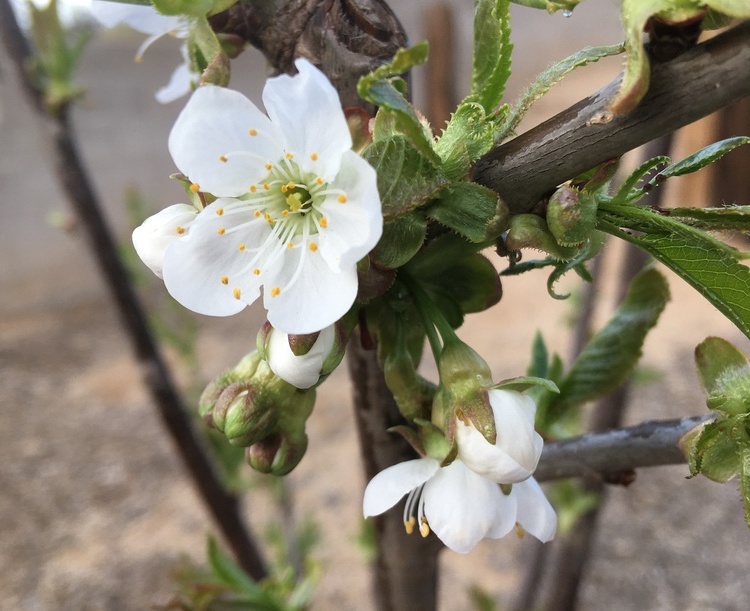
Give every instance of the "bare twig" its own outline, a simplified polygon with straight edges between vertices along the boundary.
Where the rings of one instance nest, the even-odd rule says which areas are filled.
[[[637,108],[625,116],[612,116],[608,107],[619,86],[619,78],[594,94],[542,124],[490,152],[477,162],[475,181],[497,191],[515,213],[530,211],[538,201],[560,184],[608,160],[688,124],[736,101],[750,95],[750,21],[744,23],[690,50],[672,61],[654,66],[648,94]]]
[[[181,401],[171,376],[160,354],[139,301],[130,284],[127,273],[118,256],[116,243],[102,214],[100,205],[78,151],[66,106],[61,107],[53,117],[45,108],[42,93],[34,85],[27,70],[32,57],[32,51],[18,25],[8,0],[0,0],[0,35],[24,93],[33,110],[58,179],[85,232],[92,253],[114,301],[143,373],[144,379],[166,428],[173,440],[194,484],[240,564],[249,574],[259,580],[266,575],[265,565],[257,546],[241,517],[238,499],[224,488],[201,444]]]

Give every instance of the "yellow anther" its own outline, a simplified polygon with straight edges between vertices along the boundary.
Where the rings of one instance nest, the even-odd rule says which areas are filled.
[[[222,216],[224,213],[224,209],[222,208],[218,208],[216,209],[216,213],[218,216]]]
[[[196,193],[200,191],[200,185],[199,187],[198,183],[191,183],[189,189],[192,193]]]
[[[288,216],[290,211],[288,210],[283,210],[282,212],[282,216],[286,217],[287,216]]]
[[[233,291],[234,298],[239,300],[241,296],[241,292],[240,288],[234,288]]]
[[[245,251],[246,247],[244,243],[243,243],[238,246],[238,250],[242,252],[243,251]]]
[[[229,160],[228,159],[225,155],[220,155],[219,158],[220,161],[224,163],[225,163]]]
[[[518,523],[516,523],[515,526],[515,531],[518,538],[520,539],[524,538],[525,534],[526,534],[525,531],[522,526]]]
[[[224,235],[226,231],[224,227],[219,227],[217,231],[218,234],[220,235]]]
[[[419,530],[422,537],[425,538],[429,535],[430,531],[430,529],[426,518],[423,517],[419,526]]]
[[[250,130],[249,128],[248,134],[251,136],[257,136],[258,133],[256,129],[252,128]]]
[[[292,242],[288,242],[287,244],[287,248],[290,249],[291,249],[295,246],[294,245]]]
[[[275,297],[279,295],[281,293],[281,289],[278,287],[273,287],[270,292],[271,296],[271,297]]]
[[[318,246],[316,243],[312,242],[311,242],[308,247],[310,251],[314,252],[318,250]]]
[[[265,166],[266,170],[270,171],[272,168],[273,167],[271,163],[266,163]]]
[[[268,184],[269,183],[263,183],[263,186],[264,190],[269,190],[270,188]]]
[[[176,229],[177,234],[181,235],[185,233],[185,228],[181,226],[177,226]]]
[[[296,186],[294,182],[293,181],[289,181],[286,186],[288,190],[289,189],[293,189]]]
[[[256,267],[253,271],[253,274],[257,276],[259,276],[261,274],[261,270],[257,268]]]
[[[282,193],[286,193],[289,187],[287,186],[289,185],[282,185],[281,188]]]
[[[412,515],[408,520],[404,522],[405,532],[409,535],[413,533],[416,522],[416,520]]]
[[[257,190],[256,184],[255,186],[254,184],[250,186],[249,189],[250,192],[255,193]]]
[[[342,204],[346,203],[347,201],[347,197],[343,194],[342,194],[338,196],[337,201]]]
[[[322,185],[324,181],[323,180],[321,177],[317,177],[316,180],[316,184],[321,185]]]
[[[272,219],[271,215],[268,213],[264,213],[264,219],[268,221],[271,221]]]
[[[258,210],[257,210],[254,212],[254,216],[257,218],[261,216],[261,212]]]
[[[315,161],[319,158],[318,157],[317,153],[313,152],[310,156],[311,160]]]
[[[229,280],[228,276],[222,276],[221,279],[221,283],[225,285],[227,285],[229,281]]]
[[[320,227],[325,228],[328,226],[328,222],[326,218],[320,218],[319,221]]]
[[[285,158],[288,160],[291,160],[293,158],[293,154],[288,152],[285,154]]]

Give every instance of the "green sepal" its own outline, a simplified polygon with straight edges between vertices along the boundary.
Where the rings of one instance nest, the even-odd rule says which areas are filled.
[[[422,419],[416,419],[415,423],[419,428],[419,433],[424,451],[423,455],[435,459],[444,466],[454,459],[457,452],[456,444],[450,444],[442,430],[430,421]]]
[[[692,476],[700,474],[714,481],[723,483],[736,476],[739,471],[739,449],[737,435],[738,422],[733,418],[721,420],[710,421],[698,427],[684,436],[680,442],[680,446],[688,459],[688,465]]]
[[[546,252],[558,261],[566,261],[575,257],[580,249],[560,245],[550,230],[545,220],[535,214],[520,214],[512,217],[510,221],[510,227],[505,242],[508,249],[513,250],[519,250],[529,248]]]
[[[472,79],[467,101],[477,102],[487,113],[491,112],[502,99],[506,84],[511,72],[511,59],[512,49],[509,8],[510,0],[476,0],[474,10],[474,41]]]
[[[397,425],[387,429],[387,432],[399,434],[411,447],[420,457],[425,457],[426,453],[422,440],[417,432],[409,426],[405,425]]]
[[[736,415],[750,413],[750,364],[744,354],[727,341],[717,337],[710,337],[703,341],[695,350],[695,359],[700,377],[707,395],[707,405],[710,410],[720,412],[726,415]]]
[[[576,406],[609,392],[625,381],[634,369],[641,355],[642,347],[648,332],[655,325],[669,298],[669,289],[664,275],[652,268],[639,273],[633,280],[624,300],[604,327],[595,334],[578,356],[560,385],[559,405]]]
[[[362,155],[375,169],[377,173],[378,191],[380,195],[383,217],[386,223],[402,216],[422,206],[437,196],[448,184],[448,180],[437,165],[423,155],[405,136],[395,136],[374,142],[363,151]]]
[[[750,292],[750,269],[739,262],[741,255],[736,250],[714,238],[708,234],[648,208],[600,202],[598,224],[600,229],[632,243],[649,253],[691,285],[741,330],[746,336],[750,337],[750,303],[746,297]],[[623,227],[638,232],[624,231]]]
[[[513,3],[531,8],[540,9],[545,10],[551,14],[559,10],[571,11],[583,0],[512,0]]]
[[[384,224],[382,236],[370,255],[371,260],[381,268],[396,269],[407,263],[421,248],[425,239],[427,227],[427,223],[418,210],[399,217]]]
[[[549,199],[547,210],[547,224],[552,234],[561,246],[573,246],[584,242],[589,239],[596,226],[596,218],[597,202],[596,197],[585,191],[579,191],[568,186],[562,186]]]
[[[501,389],[512,390],[518,392],[524,392],[532,388],[541,388],[547,391],[557,394],[561,393],[558,387],[552,380],[533,376],[519,376],[504,380],[491,387],[493,389]]]
[[[426,213],[429,218],[436,221],[474,243],[480,243],[493,240],[500,236],[508,227],[509,210],[507,206],[499,197],[497,193],[486,187],[472,182],[463,182],[452,184],[441,192],[436,201],[427,208]]]
[[[199,16],[191,19],[191,25],[187,39],[187,45],[188,55],[191,71],[201,74],[200,84],[211,84],[219,86],[227,86],[230,79],[230,62],[216,34],[211,27],[206,16]]]

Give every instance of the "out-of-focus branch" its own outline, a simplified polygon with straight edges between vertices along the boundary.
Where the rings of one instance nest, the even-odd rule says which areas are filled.
[[[102,213],[100,203],[81,159],[69,118],[67,105],[60,106],[52,117],[45,107],[42,92],[37,89],[28,71],[33,54],[16,20],[8,0],[0,0],[0,38],[18,76],[18,80],[39,124],[47,153],[61,187],[84,228],[89,247],[114,302],[143,373],[144,380],[164,425],[172,438],[197,490],[238,561],[245,571],[258,580],[266,576],[265,564],[258,548],[242,518],[238,499],[224,488],[200,442],[148,326],[147,320],[118,254],[116,243]]]
[[[713,417],[709,414],[665,421],[650,421],[635,426],[598,433],[594,433],[546,444],[534,477],[540,481],[585,476],[592,476],[611,481],[621,474],[643,467],[685,463],[685,458],[677,445],[682,436],[696,426]]]
[[[619,78],[597,92],[542,124],[491,151],[477,162],[474,175],[477,182],[497,191],[515,213],[529,212],[538,201],[560,184],[608,160],[673,131],[745,97],[750,95],[750,22],[745,22],[728,31],[691,49],[674,60],[653,66],[650,89],[641,103],[629,115],[613,116],[608,108],[619,86]]]

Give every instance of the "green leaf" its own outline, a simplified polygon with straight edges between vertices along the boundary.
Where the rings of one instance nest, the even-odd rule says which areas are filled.
[[[387,222],[409,213],[436,197],[438,193],[448,185],[448,181],[440,169],[419,151],[403,136],[396,136],[372,143],[361,154],[377,171],[378,190],[380,195],[384,220]]]
[[[722,483],[737,475],[740,467],[739,462],[739,446],[734,438],[733,431],[738,424],[732,420],[720,420],[706,423],[692,442],[694,446],[689,453],[690,459],[691,475],[700,474],[714,481]]]
[[[531,388],[541,388],[545,390],[556,394],[560,392],[558,386],[552,381],[548,379],[534,376],[521,376],[504,380],[491,387],[494,389],[508,389],[523,392]]]
[[[670,166],[659,172],[652,182],[659,182],[671,177],[683,175],[694,172],[716,161],[729,152],[742,145],[750,143],[750,137],[733,137],[707,146],[689,156],[681,161]]]
[[[511,0],[516,4],[531,8],[542,9],[550,13],[553,13],[558,10],[572,11],[582,0]]]
[[[707,396],[707,406],[713,411],[719,411],[726,415],[746,414],[750,412],[750,364],[745,356],[729,342],[717,337],[710,337],[705,340],[696,348],[695,355],[696,364]]]
[[[722,14],[736,18],[746,18],[750,17],[750,4],[748,4],[747,0],[703,0],[701,3]]]
[[[649,269],[638,274],[632,282],[626,297],[604,328],[595,334],[579,355],[560,386],[560,402],[569,405],[578,405],[611,391],[625,380],[633,371],[641,355],[642,346],[648,332],[656,323],[669,298],[669,289],[665,279],[656,269]]]
[[[405,264],[419,251],[423,244],[426,237],[427,221],[416,211],[385,223],[383,229],[383,235],[374,249],[370,254],[371,260],[381,267],[388,269],[397,269]]]
[[[596,62],[605,57],[622,53],[624,48],[621,44],[611,46],[587,47],[556,64],[541,73],[532,84],[523,93],[518,101],[512,106],[508,117],[495,135],[495,142],[499,142],[510,136],[533,104],[568,74],[576,68]]]
[[[176,15],[205,16],[212,8],[215,2],[214,0],[152,0],[152,4],[157,11],[164,15]]]
[[[644,192],[642,189],[636,190],[637,184],[648,174],[660,166],[669,164],[671,160],[668,156],[657,156],[642,163],[636,170],[631,173],[618,190],[613,200],[619,203],[625,203],[630,199],[638,199]]]
[[[527,375],[537,377],[546,378],[549,368],[549,355],[547,347],[541,332],[537,330],[532,345],[532,356],[531,363],[527,371]]]
[[[372,72],[362,77],[358,83],[357,89],[359,97],[380,107],[379,113],[391,114],[389,126],[393,131],[397,130],[409,138],[413,145],[436,165],[440,165],[440,159],[432,148],[432,135],[428,126],[424,124],[414,108],[405,97],[405,82],[397,76],[426,61],[428,49],[427,43],[423,42],[406,49],[399,49],[390,64],[382,65]]]
[[[599,202],[599,225],[600,229],[632,243],[649,253],[696,289],[741,330],[746,336],[750,337],[750,281],[750,269],[738,261],[739,252],[705,233],[647,208]],[[622,227],[644,233],[640,234],[622,230]]]
[[[468,100],[479,103],[486,113],[490,113],[501,101],[508,78],[511,73],[511,55],[513,47],[510,36],[509,0],[476,0],[474,12],[474,42],[472,80]]]
[[[750,206],[728,206],[730,207],[712,208],[664,208],[659,211],[673,218],[678,218],[694,227],[710,230],[736,230],[744,232],[750,232]]]
[[[740,453],[740,478],[739,487],[744,507],[746,524],[750,527],[750,447],[746,446],[741,448]]]
[[[259,600],[265,597],[261,586],[249,577],[221,548],[213,537],[209,537],[208,542],[208,559],[209,565],[215,576],[224,584],[228,586],[238,593],[252,594],[258,596]]]
[[[441,192],[439,197],[427,210],[427,216],[447,227],[474,243],[480,243],[495,239],[507,229],[509,212],[507,207],[495,192],[488,188],[471,182],[453,183],[453,184]]]

